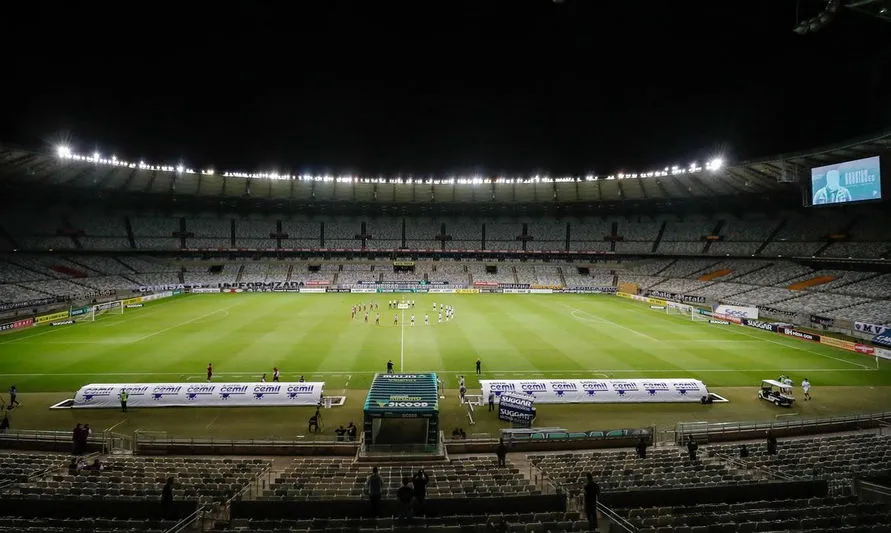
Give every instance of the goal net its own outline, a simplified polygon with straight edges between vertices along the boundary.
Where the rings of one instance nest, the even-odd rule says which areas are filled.
[[[692,321],[697,322],[709,322],[710,318],[707,316],[700,313],[694,308],[691,311],[691,317]]]
[[[96,320],[97,318],[107,314],[123,314],[124,310],[124,306],[122,301],[115,301],[91,306],[89,310],[74,319],[77,322],[91,322]]]

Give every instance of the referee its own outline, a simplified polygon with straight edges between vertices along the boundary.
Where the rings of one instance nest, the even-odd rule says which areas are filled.
[[[120,393],[120,401],[122,410],[125,414],[127,411],[127,403],[129,395],[127,391],[124,388]]]

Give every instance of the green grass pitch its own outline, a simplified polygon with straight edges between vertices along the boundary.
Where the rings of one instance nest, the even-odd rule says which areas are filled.
[[[0,336],[0,384],[15,384],[28,402],[17,419],[17,427],[67,427],[72,415],[44,414],[51,401],[73,396],[75,390],[86,383],[203,381],[206,364],[213,361],[216,381],[254,381],[278,366],[285,382],[304,376],[309,381],[326,381],[326,395],[346,394],[350,399],[343,410],[347,419],[358,419],[365,391],[374,373],[384,371],[387,359],[392,359],[398,371],[435,371],[443,377],[447,388],[457,388],[457,375],[466,374],[470,391],[475,390],[474,361],[481,358],[484,379],[601,377],[618,378],[679,377],[702,379],[710,388],[748,391],[738,396],[750,404],[760,379],[788,373],[797,383],[806,376],[813,384],[815,393],[841,386],[874,390],[891,384],[891,364],[879,365],[869,357],[748,328],[693,322],[689,316],[669,315],[639,303],[607,295],[438,295],[243,293],[186,295],[71,326],[35,328]],[[703,420],[702,406],[597,406],[544,406],[564,422],[592,414],[640,413],[689,412],[691,419]],[[141,427],[154,427],[151,416],[168,423],[176,416],[187,427],[200,409],[156,409],[142,415]],[[374,325],[374,311],[369,322],[349,318],[352,304],[380,303],[381,326]],[[405,320],[393,327],[393,315],[404,313],[387,309],[387,300],[401,297],[416,300],[416,309],[404,311]],[[456,317],[439,325],[432,311],[433,302],[455,306]],[[453,424],[460,424],[464,415],[454,399],[443,402]],[[761,402],[749,416],[772,415],[774,407]],[[423,314],[431,313],[431,326],[423,326]],[[414,312],[417,324],[411,328],[407,319]],[[582,421],[580,426],[595,427],[594,421]],[[91,410],[90,416],[111,417]]]

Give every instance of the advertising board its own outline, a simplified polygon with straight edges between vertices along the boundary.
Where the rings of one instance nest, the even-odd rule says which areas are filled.
[[[490,392],[495,394],[497,401],[503,393],[515,393],[530,396],[538,403],[650,403],[673,402],[699,402],[708,391],[704,383],[694,379],[629,379],[625,380],[605,379],[530,379],[526,380],[480,380],[483,398],[488,398]]]
[[[189,407],[233,407],[256,406],[315,406],[320,402],[325,382],[276,382],[272,383],[238,382],[236,383],[113,383],[91,384],[82,387],[75,393],[73,408],[120,408],[120,392],[127,389],[128,395],[128,408]]]

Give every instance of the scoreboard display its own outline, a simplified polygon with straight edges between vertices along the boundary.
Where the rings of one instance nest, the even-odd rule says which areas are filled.
[[[812,206],[823,206],[856,203],[882,200],[881,156],[872,157],[812,168],[808,190],[805,195],[805,205]]]

